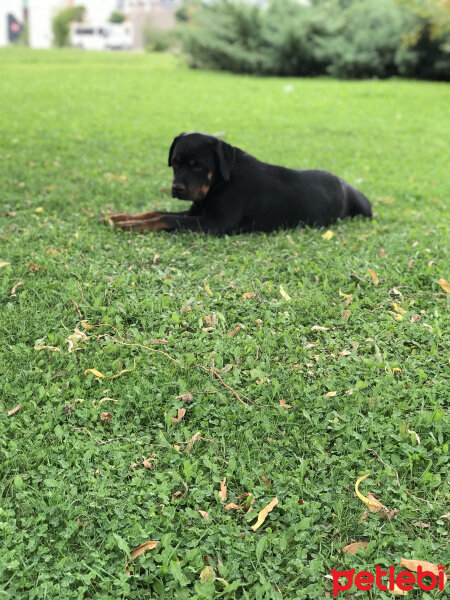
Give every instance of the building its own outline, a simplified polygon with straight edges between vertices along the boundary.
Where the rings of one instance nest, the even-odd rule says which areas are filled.
[[[148,19],[155,28],[168,29],[175,25],[175,12],[182,0],[37,0],[0,0],[0,46],[11,44],[11,22],[14,22],[13,28],[17,29],[18,24],[28,23],[29,45],[34,48],[52,48],[53,37],[52,32],[52,19],[61,9],[78,4],[83,5],[86,9],[85,19],[87,24],[99,25],[107,22],[112,12],[117,11],[123,12],[132,23],[135,34],[133,48],[141,48],[143,44],[143,26]]]

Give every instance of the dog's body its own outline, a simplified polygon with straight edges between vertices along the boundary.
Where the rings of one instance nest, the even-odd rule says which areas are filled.
[[[119,227],[137,230],[168,230],[181,229],[221,234],[256,231],[271,231],[282,228],[301,226],[325,226],[339,219],[359,215],[371,217],[371,204],[363,194],[341,179],[325,171],[313,170],[294,170],[261,162],[254,157],[212,136],[196,133],[180,135],[174,139],[169,154],[169,164],[174,170],[172,196],[193,202],[189,210],[179,213],[150,212],[137,215],[117,214],[110,218]]]

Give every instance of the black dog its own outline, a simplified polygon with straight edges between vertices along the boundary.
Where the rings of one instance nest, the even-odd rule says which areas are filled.
[[[152,231],[181,229],[221,234],[240,232],[263,231],[267,232],[282,228],[300,226],[325,226],[339,219],[356,215],[371,216],[371,204],[365,196],[342,179],[325,171],[315,170],[293,170],[264,163],[239,149],[212,136],[198,133],[183,133],[174,139],[169,154],[169,166],[173,166],[174,174],[171,196],[193,202],[189,210],[177,213],[151,211],[134,215],[123,213],[112,215],[111,219],[118,227]]]

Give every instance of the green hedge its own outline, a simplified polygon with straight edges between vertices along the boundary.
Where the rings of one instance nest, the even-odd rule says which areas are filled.
[[[327,74],[342,78],[390,77],[396,75],[421,78],[450,80],[450,25],[445,4],[441,13],[431,0],[330,0],[317,0],[309,5],[303,5],[294,0],[270,0],[262,5],[231,0],[213,0],[190,9],[189,18],[185,18],[182,40],[192,66],[232,71],[238,73],[296,76],[311,76]]]

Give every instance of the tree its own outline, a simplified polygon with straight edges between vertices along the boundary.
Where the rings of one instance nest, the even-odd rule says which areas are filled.
[[[69,46],[69,39],[70,23],[74,21],[80,21],[83,19],[85,12],[85,8],[82,6],[73,6],[60,11],[54,18],[52,24],[54,39],[54,45],[59,47]]]

